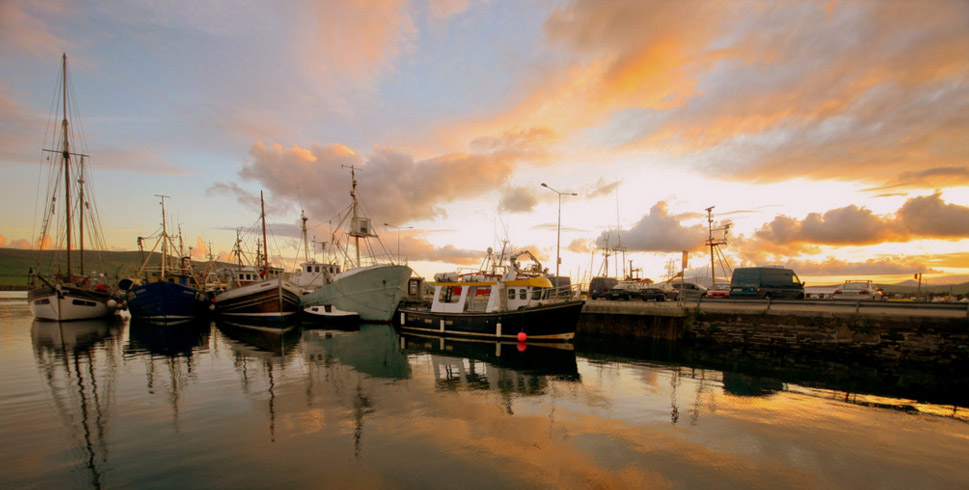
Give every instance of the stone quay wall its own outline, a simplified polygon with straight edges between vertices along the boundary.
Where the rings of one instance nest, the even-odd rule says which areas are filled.
[[[605,304],[594,302],[586,304],[579,322],[577,337],[588,335],[684,341],[692,345],[742,346],[753,350],[796,353],[844,358],[873,358],[889,360],[965,365],[969,369],[969,320],[965,317],[945,317],[911,314],[841,313],[803,311],[735,311],[704,306],[647,305],[632,303]]]

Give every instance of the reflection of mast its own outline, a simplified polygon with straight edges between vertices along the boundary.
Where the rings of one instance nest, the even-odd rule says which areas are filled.
[[[275,384],[271,359],[266,359],[265,363],[267,369],[269,381],[269,385],[268,389],[269,395],[268,410],[269,408],[270,424],[269,428],[270,430],[271,442],[275,442]]]
[[[671,423],[675,425],[678,421],[679,417],[678,403],[677,402],[676,393],[680,380],[680,373],[678,368],[674,368],[671,373],[670,384],[671,382]]]
[[[690,425],[696,427],[700,413],[701,397],[703,395],[705,386],[706,370],[700,370],[700,379],[698,380],[694,403],[691,413]]]
[[[373,413],[372,403],[368,397],[363,393],[361,384],[358,378],[357,390],[356,397],[354,401],[354,455],[356,459],[360,459],[362,448],[363,422],[365,416]]]
[[[708,238],[706,245],[710,247],[711,269],[711,287],[716,286],[716,263],[719,258],[722,271],[726,277],[730,277],[731,273],[730,267],[719,247],[727,244],[727,236],[731,223],[726,223],[721,227],[714,229],[712,226],[713,221],[712,216],[712,209],[716,206],[712,206],[706,209],[708,216]],[[723,231],[722,239],[715,239],[713,233]]]
[[[104,349],[108,358],[109,374],[107,386],[99,386],[97,381],[94,351],[98,344],[112,335],[106,322],[95,320],[86,322],[75,322],[66,333],[62,323],[35,322],[33,326],[34,345],[40,366],[43,370],[55,404],[61,417],[72,431],[79,429],[84,450],[87,456],[84,466],[90,473],[90,486],[101,489],[103,476],[98,464],[107,462],[107,423],[109,414],[104,405],[109,403],[113,390],[112,376],[114,372],[110,367],[116,365],[111,349]],[[70,407],[71,387],[76,388],[78,407]],[[62,367],[65,383],[58,387],[58,366]],[[80,427],[75,427],[75,421],[79,418]]]

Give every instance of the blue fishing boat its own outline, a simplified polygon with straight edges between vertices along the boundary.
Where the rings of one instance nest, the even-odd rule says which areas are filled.
[[[182,323],[204,318],[208,315],[213,304],[202,288],[198,275],[194,268],[190,258],[181,254],[181,246],[176,247],[172,236],[168,235],[164,202],[168,196],[156,195],[161,198],[162,214],[162,223],[155,245],[143,262],[136,279],[123,279],[119,284],[119,288],[125,292],[124,299],[133,319],[166,324]],[[149,265],[155,252],[160,249],[160,258],[158,267]],[[180,258],[177,264],[169,264],[172,259],[171,253],[178,251]],[[139,249],[143,251],[144,238],[139,237],[138,241]]]

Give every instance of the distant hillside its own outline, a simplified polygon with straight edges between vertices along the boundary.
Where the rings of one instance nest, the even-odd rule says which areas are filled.
[[[969,294],[969,282],[959,284],[929,285],[923,283],[921,287],[922,294],[928,294],[941,295],[945,294],[960,295],[964,295]],[[903,283],[879,285],[886,293],[893,294],[903,294],[914,295],[919,292],[918,282],[912,281],[903,281]]]
[[[51,275],[57,272],[56,266],[52,265],[52,260],[55,256],[60,258],[62,271],[65,267],[63,251],[42,251],[0,248],[0,287],[5,289],[26,287],[30,268],[39,266],[39,271],[45,275]],[[142,263],[141,253],[137,251],[127,251],[121,252],[114,251],[110,252],[85,252],[85,271],[89,274],[93,271],[104,274],[113,280],[135,275]],[[80,254],[75,251],[72,255],[72,266],[77,274],[80,263]],[[155,253],[150,264],[156,266],[160,265],[161,256]],[[192,261],[198,266],[204,266],[206,262]]]

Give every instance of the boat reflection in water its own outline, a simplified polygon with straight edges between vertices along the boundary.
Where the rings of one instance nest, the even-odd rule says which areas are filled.
[[[211,321],[205,320],[187,321],[176,326],[155,321],[132,319],[128,329],[129,339],[125,351],[126,357],[131,356],[132,361],[137,360],[145,365],[146,386],[148,393],[154,395],[158,389],[166,390],[166,394],[171,407],[173,425],[176,432],[180,434],[181,428],[179,424],[183,394],[190,381],[196,380],[197,364],[200,353],[207,352],[211,335]],[[150,355],[137,355],[146,352]]]
[[[265,376],[267,399],[269,437],[271,442],[276,442],[277,396],[277,385],[284,377],[287,362],[293,361],[291,355],[299,343],[301,330],[290,327],[285,329],[271,328],[262,328],[256,325],[222,321],[216,323],[219,332],[230,341],[230,345],[234,355],[233,364],[241,379],[243,392],[256,402],[259,398],[260,374]]]
[[[400,334],[400,350],[410,355],[429,355],[435,379],[436,389],[440,391],[475,390],[495,390],[505,395],[512,394],[529,396],[544,395],[549,391],[550,381],[580,382],[574,347],[569,343],[535,344],[462,340],[433,336],[422,336],[410,334]],[[506,410],[512,414],[510,399],[506,398]]]
[[[100,488],[103,482],[104,468],[108,465],[107,434],[118,374],[117,367],[122,363],[117,357],[119,340],[124,322],[118,317],[73,321],[68,323],[33,320],[31,331],[31,337],[37,363],[43,374],[60,419],[69,426],[72,441],[85,455],[84,467],[91,487]]]
[[[397,348],[397,336],[393,329],[386,325],[370,324],[365,323],[358,326],[358,331],[323,330],[317,329],[302,331],[301,354],[312,363],[321,363],[328,366],[337,363],[350,367],[360,373],[377,378],[394,379],[408,379],[411,375],[411,369],[406,355]]]
[[[406,355],[397,348],[397,333],[388,325],[363,323],[356,331],[325,329],[308,329],[303,331],[300,346],[301,357],[307,362],[306,392],[314,409],[321,412],[344,413],[349,410],[347,423],[353,425],[352,438],[354,459],[362,458],[365,422],[377,416],[377,398],[372,396],[372,391],[386,380],[397,381],[411,378],[412,372]]]
[[[211,320],[197,320],[180,324],[176,326],[168,324],[150,321],[143,321],[132,318],[129,324],[129,343],[125,350],[128,353],[147,352],[155,356],[182,357],[191,358],[196,350],[206,351],[209,344],[211,329]]]

